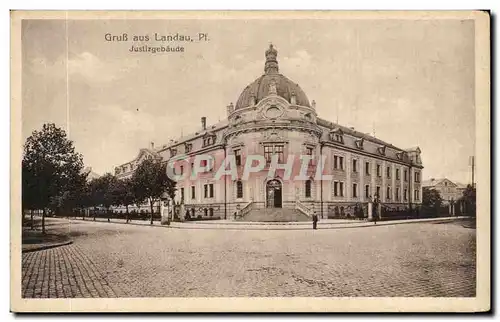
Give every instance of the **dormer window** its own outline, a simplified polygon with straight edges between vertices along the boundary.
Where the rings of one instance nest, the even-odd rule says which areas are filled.
[[[386,150],[386,146],[379,146],[377,149],[378,153],[382,155],[385,155]]]
[[[335,142],[342,143],[342,144],[344,143],[343,136],[343,132],[338,127],[330,132],[330,140],[334,141]]]
[[[185,152],[188,153],[192,151],[192,144],[190,143],[186,143],[185,146]]]
[[[358,138],[360,139],[356,139],[355,143],[357,148],[359,149],[363,149],[363,147],[364,139],[362,138]]]
[[[115,174],[120,174],[120,168],[116,167],[118,168],[115,168]]]
[[[204,137],[203,141],[203,145],[204,147],[208,146],[216,144],[215,143],[215,137],[216,139],[215,135],[208,135]]]

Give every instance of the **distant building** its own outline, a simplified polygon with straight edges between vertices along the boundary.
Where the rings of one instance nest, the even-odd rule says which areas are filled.
[[[424,190],[427,189],[434,189],[439,192],[441,197],[443,200],[443,204],[447,205],[459,199],[463,196],[463,192],[467,186],[460,183],[455,183],[450,180],[446,178],[439,179],[431,178],[430,180],[426,180],[422,182],[422,186]]]

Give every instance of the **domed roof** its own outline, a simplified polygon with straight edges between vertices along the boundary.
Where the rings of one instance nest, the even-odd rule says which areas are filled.
[[[295,94],[296,105],[311,107],[309,101],[306,95],[300,86],[278,72],[277,52],[271,44],[270,47],[266,52],[265,74],[261,76],[245,88],[241,94],[235,106],[236,109],[252,106],[253,96],[255,97],[255,102],[257,103],[271,93],[269,92],[275,90],[277,95],[282,97],[289,102],[291,102],[292,95]]]

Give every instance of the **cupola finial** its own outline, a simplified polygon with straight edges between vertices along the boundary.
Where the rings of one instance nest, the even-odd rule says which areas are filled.
[[[277,55],[278,51],[274,48],[272,43],[271,43],[268,50],[266,50],[265,55],[266,59],[265,66],[265,73],[268,74],[278,73],[279,69],[278,66]]]

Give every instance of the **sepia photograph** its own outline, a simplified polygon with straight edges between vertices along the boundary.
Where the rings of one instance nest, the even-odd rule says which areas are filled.
[[[11,310],[17,312],[399,312],[474,312],[490,310],[490,18],[488,12],[321,12],[317,11],[147,12],[11,11]]]

